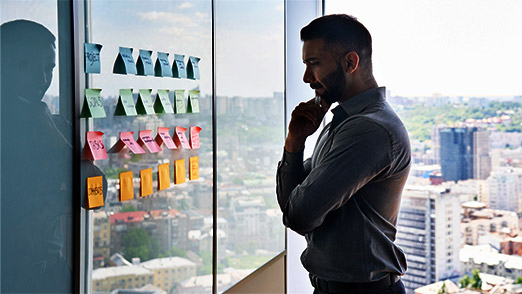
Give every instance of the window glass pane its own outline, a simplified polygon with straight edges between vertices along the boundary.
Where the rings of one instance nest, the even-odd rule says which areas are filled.
[[[117,289],[149,289],[156,287],[168,293],[190,293],[194,291],[210,292],[212,287],[212,138],[211,94],[212,88],[211,1],[90,1],[87,11],[89,22],[89,42],[103,45],[100,55],[101,65],[101,74],[88,74],[88,88],[100,88],[107,117],[90,119],[93,131],[102,131],[106,149],[110,149],[119,139],[120,132],[134,132],[133,138],[138,141],[139,131],[150,130],[155,138],[159,127],[170,128],[169,135],[173,136],[175,127],[189,128],[195,126],[201,127],[199,149],[187,149],[181,146],[171,151],[162,143],[160,152],[152,153],[144,146],[146,154],[134,154],[125,149],[116,153],[109,153],[107,160],[97,160],[96,164],[104,173],[107,179],[108,191],[104,207],[94,212],[94,236],[92,284],[93,292],[107,292]],[[152,63],[156,62],[159,52],[169,54],[167,72],[171,71],[175,53],[185,55],[183,61],[186,66],[190,56],[199,58],[200,79],[177,78],[113,73],[113,68],[119,52],[119,47],[133,48],[132,59],[137,62],[140,49],[152,51]],[[163,107],[173,109],[176,90],[185,90],[180,99],[187,104],[190,90],[199,90],[199,113],[177,113],[125,115],[115,115],[121,89],[132,89],[132,100],[137,104],[139,89],[152,89],[153,103],[160,89],[169,89],[168,99],[171,104]],[[130,200],[120,201],[120,174],[132,171],[134,197]],[[140,171],[152,169],[152,194],[140,198],[140,185],[147,187],[140,179]],[[190,158],[199,157],[199,179],[188,179]],[[181,165],[185,170],[181,178],[187,182],[175,184],[174,167],[181,160],[185,160]],[[158,173],[159,165],[168,163],[168,175],[166,182]],[[158,184],[171,184],[167,188],[159,190]],[[142,94],[140,100],[149,94]],[[185,133],[188,139],[189,133],[188,129]]]
[[[57,51],[70,43],[70,36],[60,36],[58,32],[58,6],[68,4],[55,1],[4,1],[0,3],[1,18],[0,37],[1,72],[0,76],[1,102],[1,293],[63,293],[72,291],[72,262],[72,153],[70,109],[60,108],[60,101],[71,101],[72,93],[60,92],[58,80],[72,76],[71,72],[65,72],[59,67],[60,59],[72,54],[66,50]]]
[[[216,68],[217,108],[218,162],[218,277],[230,277],[230,282],[218,283],[218,292],[222,292],[284,249],[284,228],[281,223],[281,217],[275,194],[275,169],[282,153],[284,137],[284,99],[283,95],[284,71],[284,1],[216,1]]]

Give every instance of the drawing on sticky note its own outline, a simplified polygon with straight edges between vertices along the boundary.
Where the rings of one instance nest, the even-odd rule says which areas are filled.
[[[185,97],[184,94],[185,90],[175,90],[175,113],[177,114],[186,113]]]
[[[200,112],[199,107],[199,91],[197,90],[190,90],[189,93],[189,99],[187,108],[187,112],[190,113],[198,113]]]

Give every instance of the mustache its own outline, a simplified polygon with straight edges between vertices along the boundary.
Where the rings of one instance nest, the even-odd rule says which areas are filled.
[[[315,89],[322,88],[322,85],[319,83],[312,83],[314,84],[310,84],[310,87],[315,90]]]

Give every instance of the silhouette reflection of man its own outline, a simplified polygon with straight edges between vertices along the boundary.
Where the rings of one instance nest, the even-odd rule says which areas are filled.
[[[1,293],[67,293],[72,291],[70,269],[64,256],[64,240],[63,233],[70,224],[71,204],[71,150],[70,139],[71,130],[67,121],[61,116],[52,115],[47,106],[42,100],[51,83],[56,58],[55,51],[55,37],[48,29],[37,23],[25,20],[17,20],[0,25],[1,43],[1,223]]]

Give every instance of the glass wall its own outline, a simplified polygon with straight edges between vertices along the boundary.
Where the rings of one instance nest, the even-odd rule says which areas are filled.
[[[71,125],[73,121],[72,100],[72,65],[67,59],[71,54],[70,15],[62,15],[59,11],[70,9],[67,1],[4,1],[0,3],[1,71],[0,78],[1,100],[1,281],[1,293],[60,293],[72,291],[73,243],[73,196],[73,147]]]
[[[273,0],[269,1],[216,1],[215,19],[216,23],[216,95],[218,175],[217,179],[218,201],[218,276],[231,276],[231,283],[235,283],[269,260],[284,249],[284,228],[281,224],[281,216],[275,195],[275,169],[282,153],[284,142],[284,0]],[[231,285],[226,283],[218,283],[218,292],[225,290]]]

